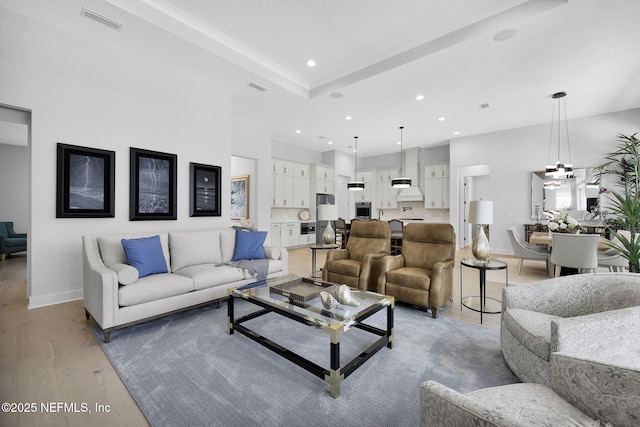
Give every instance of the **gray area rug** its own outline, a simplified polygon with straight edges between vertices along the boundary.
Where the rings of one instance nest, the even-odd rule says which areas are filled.
[[[419,385],[426,380],[435,380],[461,392],[519,382],[504,362],[499,346],[499,332],[443,317],[432,319],[429,314],[410,307],[395,306],[395,349],[384,348],[341,383],[341,395],[337,400],[330,397],[328,384],[294,364],[238,333],[230,336],[226,333],[227,310],[224,304],[222,309],[206,306],[113,332],[111,343],[104,345],[100,331],[93,329],[105,352],[152,426],[419,426]],[[244,324],[256,331],[325,367],[329,367],[329,335],[272,313]],[[368,346],[378,337],[353,328],[341,336],[342,365]],[[244,301],[236,301],[237,317],[258,308]],[[385,315],[384,310],[368,319],[367,323],[385,328]]]

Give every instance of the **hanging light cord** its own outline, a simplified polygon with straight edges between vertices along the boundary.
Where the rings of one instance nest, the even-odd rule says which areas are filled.
[[[553,138],[553,125],[555,113],[555,102],[553,102],[552,111],[551,125],[550,134],[550,141],[548,151],[548,165],[550,166],[552,165],[550,161],[550,155],[552,146]],[[559,160],[559,140],[558,143],[558,155],[557,160]],[[555,164],[557,168],[557,161]]]
[[[358,147],[357,149],[358,136],[354,136],[355,142],[355,148],[354,153],[355,161],[354,180],[355,181],[357,181],[357,155]]]
[[[401,147],[400,156],[400,176],[403,177],[403,152],[403,131],[404,127],[402,126],[399,127],[401,134],[400,143]]]
[[[568,165],[572,165],[571,157],[570,144],[569,138],[568,121],[566,109],[566,99],[564,96],[562,99],[563,103],[565,119],[565,124],[567,141],[568,157]]]

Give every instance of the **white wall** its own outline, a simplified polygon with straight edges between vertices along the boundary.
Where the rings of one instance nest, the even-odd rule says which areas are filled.
[[[451,185],[450,190],[451,210],[451,223],[457,228],[459,212],[460,172],[461,168],[481,164],[490,165],[490,172],[487,199],[494,201],[494,223],[491,229],[491,246],[494,253],[512,254],[512,250],[505,230],[510,226],[515,225],[524,233],[522,224],[531,222],[531,199],[530,176],[532,171],[544,170],[547,160],[550,124],[539,125],[480,135],[453,139],[450,143],[450,163]],[[584,118],[569,120],[572,163],[575,168],[594,166],[603,162],[603,153],[615,150],[617,133],[632,134],[640,131],[640,109],[624,111]]]
[[[28,226],[28,147],[22,146],[4,144],[0,144],[0,221],[14,221],[14,231],[20,233],[27,232]]]
[[[229,182],[231,135],[231,95],[211,82],[195,81],[126,55],[78,38],[0,8],[0,103],[32,110],[31,180],[30,197],[31,213],[28,279],[30,287],[29,306],[34,307],[82,298],[82,271],[81,236],[85,234],[183,229],[230,225],[229,214],[230,208],[229,191],[222,193],[222,217],[189,218],[189,161],[222,166],[222,183]],[[56,142],[114,150],[116,154],[115,218],[83,219],[55,219]],[[177,154],[178,221],[129,221],[129,146]]]

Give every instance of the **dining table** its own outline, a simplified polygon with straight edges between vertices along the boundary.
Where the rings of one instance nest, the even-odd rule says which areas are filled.
[[[530,234],[529,243],[532,244],[546,246],[550,251],[553,241],[553,237],[551,233],[547,232],[534,232]],[[611,249],[610,245],[611,241],[607,239],[603,236],[600,236],[598,243],[598,250],[604,250]]]

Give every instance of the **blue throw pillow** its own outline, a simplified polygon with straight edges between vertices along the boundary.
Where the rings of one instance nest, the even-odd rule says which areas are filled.
[[[153,274],[164,273],[168,272],[166,261],[163,252],[159,235],[150,237],[134,239],[122,239],[121,241],[129,264],[137,269],[139,273],[139,277],[144,277]]]
[[[233,261],[248,259],[266,259],[263,246],[267,233],[266,231],[253,231],[239,230],[236,230],[236,237],[235,248],[233,257]]]

